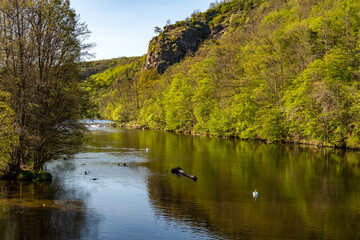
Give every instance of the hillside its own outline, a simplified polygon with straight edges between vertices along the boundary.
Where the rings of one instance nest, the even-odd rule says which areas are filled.
[[[193,55],[199,48],[204,41],[210,39],[215,40],[221,37],[226,31],[230,27],[234,28],[246,20],[247,13],[258,5],[253,1],[225,1],[221,3],[212,3],[210,9],[203,13],[195,11],[190,17],[183,21],[179,21],[172,25],[167,25],[162,29],[155,30],[160,34],[158,36],[153,38],[150,43],[144,68],[145,70],[149,69],[156,68],[158,72],[162,74],[170,66],[181,61],[186,56]]]
[[[135,79],[137,78],[144,64],[145,56],[141,57],[122,58],[115,60],[117,64],[111,68],[109,64],[114,63],[114,60],[108,61],[100,61],[107,64],[102,64],[106,70],[102,72],[92,75],[87,78],[81,83],[83,94],[83,105],[82,109],[83,117],[88,118],[104,118],[124,121],[128,121],[132,118],[129,117],[121,119],[115,116],[113,113],[116,109],[117,104],[120,102],[120,95],[125,99],[121,99],[128,104],[134,99],[137,99],[132,95],[137,95],[133,88],[134,88]],[[93,65],[97,65],[98,61],[86,63],[88,64],[84,66]],[[128,109],[130,113],[132,111]]]
[[[79,77],[81,82],[87,79],[91,76],[96,74],[101,73],[110,68],[117,67],[115,66],[127,64],[126,63],[132,58],[124,57],[120,57],[122,58],[118,58],[106,60],[99,60],[95,61],[81,62],[80,65],[80,75]]]
[[[87,84],[88,90],[96,88],[90,100],[97,106],[96,114],[122,122],[134,122],[146,127],[179,131],[187,131],[222,136],[232,136],[244,139],[262,139],[270,141],[288,141],[330,146],[356,148],[360,147],[360,125],[359,56],[360,2],[353,0],[286,0],[233,0],[211,5],[210,9],[203,13],[194,13],[185,21],[166,26],[150,43],[147,55],[137,59],[130,68],[120,65],[111,69],[121,68],[128,69],[109,77],[107,72],[90,77],[102,84],[96,85]]]

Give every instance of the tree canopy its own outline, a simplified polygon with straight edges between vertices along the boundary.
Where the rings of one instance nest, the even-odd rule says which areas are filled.
[[[40,169],[45,161],[50,159],[58,154],[66,153],[79,143],[80,137],[80,127],[75,121],[79,117],[80,104],[80,93],[78,85],[78,63],[84,50],[88,47],[82,43],[88,32],[85,24],[80,23],[75,11],[71,9],[69,1],[63,0],[9,0],[0,2],[0,91],[4,97],[0,99],[0,106],[5,110],[0,112],[0,118],[2,122],[1,137],[0,142],[6,145],[6,162],[2,161],[1,166],[3,173],[12,175],[17,173],[21,168]]]
[[[118,114],[129,109],[112,107],[99,112],[101,116],[121,121],[134,121],[140,125],[162,129],[186,131],[222,136],[233,136],[245,139],[263,139],[271,141],[298,142],[340,147],[360,148],[359,102],[360,96],[359,82],[360,2],[355,0],[289,0],[285,1],[273,0],[232,0],[216,2],[205,13],[197,12],[183,22],[177,22],[171,27],[175,33],[177,28],[185,28],[190,22],[200,21],[207,22],[213,31],[219,24],[226,28],[226,33],[221,37],[205,41],[194,56],[188,56],[180,63],[168,68],[162,76],[143,73],[139,75],[150,75],[146,85],[141,85],[138,77],[132,78],[130,84],[133,88],[114,80],[111,86],[103,88],[100,92],[107,93],[108,100],[113,106],[129,103],[116,95],[108,95],[117,83],[117,88],[130,92],[137,103],[137,111],[127,118],[117,118]],[[137,93],[148,92],[140,98]],[[101,99],[104,95],[98,95],[93,98]]]

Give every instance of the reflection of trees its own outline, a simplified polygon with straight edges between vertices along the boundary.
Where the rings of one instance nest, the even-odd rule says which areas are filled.
[[[217,232],[214,225],[212,225],[208,215],[207,210],[195,205],[192,205],[191,201],[192,197],[188,195],[185,196],[178,192],[172,191],[170,183],[167,179],[163,178],[159,178],[150,176],[148,179],[149,192],[149,196],[154,210],[157,217],[165,217],[165,220],[173,222],[180,224],[185,224],[194,229],[205,229],[211,232]]]
[[[9,239],[13,240],[20,239],[97,239],[99,218],[95,213],[86,209],[85,203],[80,200],[84,198],[86,194],[76,191],[63,191],[60,186],[54,186],[56,183],[34,183],[18,182],[0,181],[0,187],[2,194],[0,197],[0,239]]]
[[[360,218],[360,186],[356,183],[360,180],[359,167],[359,153],[348,153],[295,146],[256,144],[220,139],[215,139],[184,136],[175,136],[171,134],[158,134],[150,133],[147,140],[152,159],[147,165],[152,171],[164,173],[173,167],[181,166],[186,171],[198,176],[199,180],[195,183],[189,179],[176,177],[170,174],[166,176],[153,176],[148,179],[149,196],[156,213],[169,221],[186,223],[195,228],[201,227],[218,236],[225,236],[231,239],[286,239],[290,238],[303,239],[325,238],[334,239],[350,239],[355,236],[360,237],[357,229]],[[261,195],[255,203],[250,193],[257,187]]]

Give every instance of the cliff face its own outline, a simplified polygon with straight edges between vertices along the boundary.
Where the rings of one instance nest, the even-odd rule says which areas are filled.
[[[206,39],[210,37],[215,36],[220,33],[219,29],[211,29],[207,23],[203,22],[192,22],[180,26],[172,25],[164,27],[164,31],[160,33],[157,37],[153,38],[150,43],[147,56],[144,67],[145,70],[153,68],[156,68],[158,72],[162,74],[168,67],[176,63],[181,61],[185,56],[193,53],[197,50],[200,44]]]

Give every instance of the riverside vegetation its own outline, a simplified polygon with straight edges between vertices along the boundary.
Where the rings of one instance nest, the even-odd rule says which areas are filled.
[[[42,174],[41,169],[45,162],[59,155],[73,152],[81,142],[83,128],[75,121],[81,118],[104,118],[151,128],[175,131],[191,131],[202,134],[237,137],[243,139],[260,139],[277,142],[297,142],[345,148],[360,148],[360,93],[359,89],[360,33],[360,3],[356,0],[233,0],[212,3],[206,12],[196,11],[183,21],[173,24],[169,21],[163,29],[156,27],[157,36],[150,42],[148,53],[143,56],[77,64],[90,46],[83,43],[89,32],[79,19],[67,0],[11,0],[0,2],[0,175],[13,177],[25,170]],[[32,173],[27,175],[42,179]]]
[[[150,42],[147,55],[127,59],[101,73],[89,77],[82,85],[88,104],[84,105],[83,112],[86,117],[96,116],[121,122],[131,122],[145,127],[175,131],[192,131],[203,134],[237,137],[243,139],[261,139],[276,142],[295,142],[345,148],[360,148],[360,73],[359,69],[360,53],[360,2],[355,0],[232,0],[213,3],[206,12],[196,11],[186,20],[172,24],[168,23],[163,29],[156,27],[157,36]]]
[[[85,54],[89,45],[82,44],[88,33],[86,25],[80,23],[76,14],[70,7],[69,1],[63,0],[10,0],[6,1],[2,0],[0,4],[0,170],[1,176],[22,179],[48,180],[52,177],[41,171],[44,162],[62,154],[72,152],[81,141],[82,137],[82,126],[75,121],[80,117],[80,106],[81,100],[78,79],[78,64],[81,54]]]

